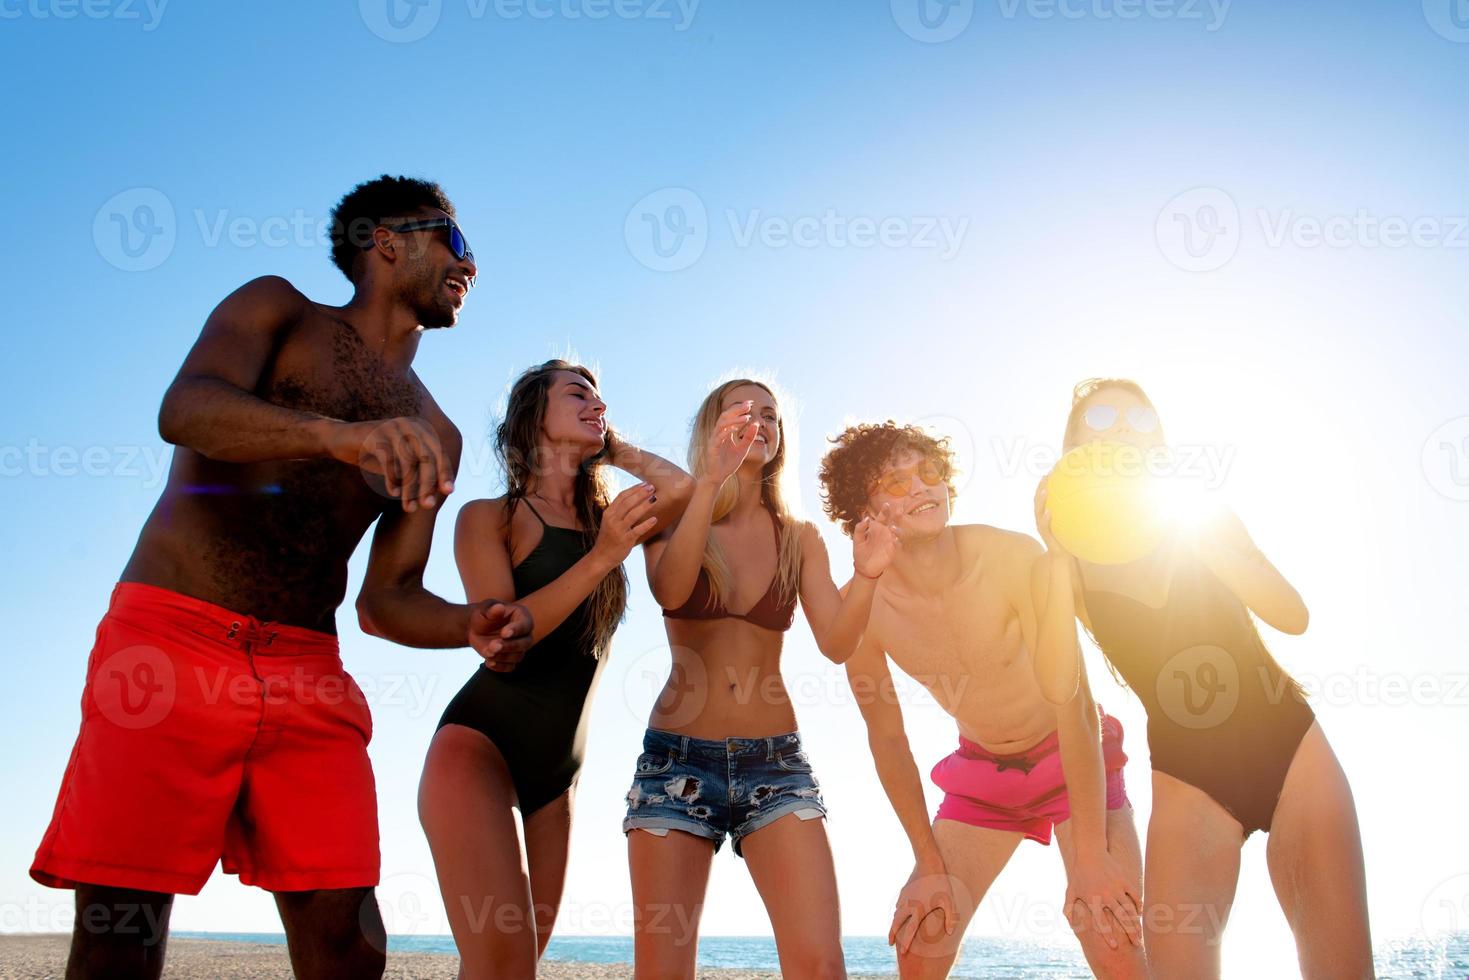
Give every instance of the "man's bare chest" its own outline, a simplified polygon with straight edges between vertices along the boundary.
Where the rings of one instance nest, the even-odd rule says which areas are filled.
[[[1024,652],[1024,641],[1018,612],[1009,599],[992,588],[973,587],[937,596],[883,595],[873,607],[873,629],[894,662],[907,673],[933,675],[955,671],[982,672],[1010,667]]]
[[[262,382],[261,397],[283,407],[351,422],[420,415],[422,406],[422,392],[414,376],[390,372],[379,358],[348,325],[320,317],[294,331],[275,354]]]

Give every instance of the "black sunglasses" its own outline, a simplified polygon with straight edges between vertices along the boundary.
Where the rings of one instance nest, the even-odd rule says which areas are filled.
[[[448,240],[449,247],[457,259],[474,262],[473,252],[469,247],[462,231],[452,219],[444,217],[413,221],[397,226],[385,225],[389,230],[400,234],[446,227],[449,229]],[[373,243],[368,243],[364,248],[371,248]]]

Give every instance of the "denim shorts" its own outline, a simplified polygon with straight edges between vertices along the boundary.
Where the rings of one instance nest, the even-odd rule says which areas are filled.
[[[623,828],[625,835],[637,828],[663,836],[672,829],[713,840],[716,852],[729,834],[736,855],[741,855],[741,839],[791,812],[805,820],[827,817],[827,812],[798,733],[761,738],[699,739],[650,728],[644,736],[644,751],[638,758],[633,782],[626,798],[628,806]]]

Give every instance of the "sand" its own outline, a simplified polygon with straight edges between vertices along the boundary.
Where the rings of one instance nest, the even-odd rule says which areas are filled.
[[[289,980],[292,976],[285,946],[179,938],[169,940],[164,978],[182,979],[247,978],[251,980]],[[0,980],[60,980],[64,974],[70,936],[62,935],[0,935]],[[457,976],[457,958],[447,954],[389,952],[385,977],[394,980],[454,980]],[[622,980],[633,977],[631,966],[576,963],[545,963],[539,972],[541,980]],[[702,969],[698,976],[710,980],[778,980],[778,974],[739,970]]]

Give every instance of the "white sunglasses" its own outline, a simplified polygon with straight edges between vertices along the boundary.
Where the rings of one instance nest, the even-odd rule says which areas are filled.
[[[1119,412],[1115,406],[1097,403],[1086,410],[1083,417],[1086,424],[1093,431],[1102,432],[1112,428],[1117,421]],[[1158,416],[1153,410],[1144,406],[1132,406],[1127,409],[1125,414],[1129,425],[1134,431],[1145,434],[1152,434],[1158,427]]]

